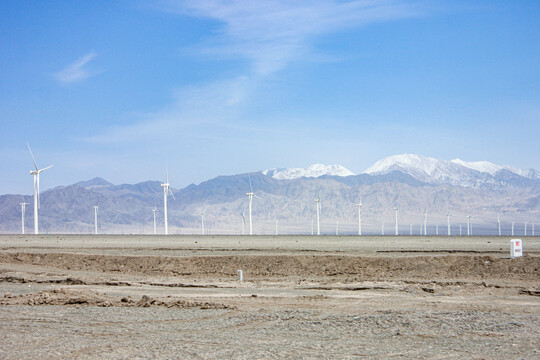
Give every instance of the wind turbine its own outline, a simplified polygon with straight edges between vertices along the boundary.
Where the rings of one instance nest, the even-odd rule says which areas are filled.
[[[396,236],[399,235],[398,228],[398,219],[399,207],[397,206],[392,209],[395,211],[395,234]]]
[[[94,207],[95,223],[95,233],[97,236],[98,232],[98,206],[94,206],[93,209]]]
[[[162,186],[164,190],[164,223],[165,235],[168,235],[168,221],[167,206],[167,202],[168,194],[170,193],[172,197],[176,200],[173,193],[172,192],[169,188],[168,175],[168,169],[166,165],[166,182],[161,184],[161,188]]]
[[[275,234],[277,237],[278,233],[278,221],[279,221],[277,217],[273,220],[275,220]]]
[[[39,169],[36,162],[28,142],[27,145],[30,152],[35,168],[35,170],[30,170],[30,174],[34,176],[34,233],[37,234],[39,233],[38,216],[38,208],[40,208],[39,193],[39,177],[40,173],[52,167],[54,165],[51,165],[42,169]]]
[[[384,236],[384,221],[382,222],[381,231],[381,235]]]
[[[472,232],[471,230],[472,230],[470,225],[470,221],[471,215],[468,215],[467,218],[467,235],[470,236]]]
[[[25,234],[25,207],[29,204],[25,202],[21,202],[23,203],[20,203],[21,207],[21,212],[22,234]]]
[[[526,221],[524,224],[524,236],[527,236],[527,227],[528,223]]]
[[[316,205],[317,225],[317,235],[320,235],[320,210],[321,206],[320,193],[318,193],[318,197],[319,198],[315,199]]]
[[[340,235],[339,234],[339,221],[336,221],[336,236]]]
[[[424,212],[424,235],[427,235],[427,215],[428,213],[427,208]]]
[[[156,205],[152,211],[153,211],[153,219],[154,231],[154,235],[158,234],[157,233],[156,220],[156,214],[157,210]]]
[[[512,221],[511,234],[513,237],[514,235],[514,227],[515,223],[516,222]]]
[[[362,234],[362,228],[361,215],[361,211],[362,205],[361,201],[357,204],[358,208],[358,235],[361,236]]]
[[[257,198],[257,196],[253,193],[251,181],[249,176],[250,192],[245,194],[248,196],[249,202],[249,235],[253,235],[252,226],[252,198],[255,197]]]
[[[439,224],[436,224],[436,235],[438,236],[439,235],[439,231],[438,230]]]
[[[447,222],[448,232],[448,236],[452,235],[451,234],[451,229],[450,220],[451,214],[447,214]]]
[[[244,208],[242,213],[241,216],[241,234],[244,235],[245,233],[245,208]]]
[[[501,229],[500,214],[498,213],[497,221],[498,225],[498,235],[501,236]]]
[[[201,214],[201,223],[202,235],[205,235],[205,220],[204,222],[206,210],[205,208],[204,210]]]

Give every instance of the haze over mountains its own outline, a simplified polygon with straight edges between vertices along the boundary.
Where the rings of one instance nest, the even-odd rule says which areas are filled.
[[[516,222],[515,234],[523,234],[526,221],[531,235],[533,222],[540,223],[540,174],[535,170],[522,170],[485,162],[445,161],[418,155],[404,154],[385,158],[377,162],[363,173],[357,175],[342,166],[316,164],[307,168],[271,169],[252,173],[217,177],[197,185],[193,184],[181,189],[172,189],[176,200],[169,198],[169,233],[200,233],[201,213],[206,210],[205,224],[209,233],[240,234],[242,213],[247,211],[247,195],[251,183],[257,198],[253,202],[254,234],[272,234],[275,230],[275,218],[279,221],[280,233],[311,233],[312,220],[315,216],[315,200],[320,193],[322,207],[321,220],[321,233],[332,234],[356,233],[358,228],[358,202],[362,203],[362,214],[363,233],[380,234],[384,226],[386,234],[393,234],[395,215],[392,207],[399,206],[400,234],[409,234],[412,224],[413,234],[420,233],[424,210],[428,210],[428,233],[434,233],[438,224],[440,234],[446,234],[447,214],[451,214],[451,234],[459,234],[459,224],[465,230],[466,216],[471,215],[476,233],[495,234],[497,230],[497,216],[499,212],[504,233],[509,235],[512,220]],[[153,233],[153,208],[157,208],[158,234],[163,230],[163,192],[159,181],[148,181],[136,184],[113,185],[100,177],[67,186],[60,186],[41,193],[40,232],[61,233],[69,232],[92,233],[94,224],[94,204],[99,206],[100,232],[117,233]],[[21,202],[31,203],[26,209],[26,233],[32,233],[33,209],[33,195],[1,195],[0,200],[0,232],[21,233]]]

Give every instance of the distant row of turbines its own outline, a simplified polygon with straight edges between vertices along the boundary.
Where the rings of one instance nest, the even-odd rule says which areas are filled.
[[[39,235],[39,230],[38,209],[40,208],[39,193],[39,174],[53,166],[54,165],[39,169],[29,144],[27,143],[28,148],[34,164],[34,170],[29,171],[34,178],[34,233]],[[166,166],[166,181],[160,185],[164,191],[164,197],[163,201],[164,207],[164,233],[168,236],[168,210],[167,202],[169,194],[176,200],[170,188],[168,177],[168,170]],[[253,235],[252,210],[252,205],[253,197],[258,198],[253,191],[250,177],[249,182],[250,189],[246,194],[248,198],[248,207],[249,235]],[[316,210],[316,234],[321,235],[320,219],[321,207],[320,192],[315,200]],[[356,204],[358,211],[358,235],[362,236],[362,202]],[[392,208],[395,213],[395,236],[399,235],[399,205]],[[25,234],[25,208],[28,203],[22,201],[21,206],[21,214],[22,234]],[[424,222],[420,233],[427,236],[427,227],[428,211],[424,210]],[[94,233],[98,233],[98,208],[97,204],[94,208]],[[205,235],[205,224],[206,208],[201,214],[201,234]],[[245,235],[245,208],[241,215],[241,234]],[[472,236],[471,215],[467,215],[467,235]],[[156,213],[158,208],[154,207],[153,211],[153,224],[154,234],[157,234]],[[452,215],[447,213],[447,235],[452,235],[450,219]],[[502,235],[500,217],[498,213],[497,219],[498,231],[498,236]],[[275,234],[278,235],[278,218],[275,218]],[[513,237],[515,233],[515,222],[512,220],[511,231]],[[527,236],[527,230],[528,222],[524,222],[524,235]],[[336,223],[336,235],[339,235],[339,220]],[[532,236],[535,236],[535,225],[533,222],[532,227]],[[384,221],[381,227],[381,235],[384,235]],[[314,225],[312,220],[311,232],[314,236]],[[439,227],[437,223],[436,228],[436,235],[439,235]],[[412,223],[410,226],[410,235],[412,235]],[[462,235],[462,230],[460,225],[459,235]]]

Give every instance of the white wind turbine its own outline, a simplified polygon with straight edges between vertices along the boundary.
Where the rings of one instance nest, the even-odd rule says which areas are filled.
[[[320,235],[320,214],[321,206],[320,193],[318,193],[318,196],[316,200],[315,198],[316,206],[317,224],[317,235]]]
[[[528,223],[526,221],[524,224],[524,236],[527,236],[527,227]]]
[[[253,235],[252,226],[252,198],[254,197],[258,198],[253,192],[250,177],[249,178],[250,192],[245,194],[248,196],[249,204],[248,208],[249,214],[249,235]]]
[[[470,236],[472,231],[470,223],[471,215],[468,215],[467,218],[467,235]]]
[[[427,235],[427,215],[428,213],[427,208],[424,212],[424,235]]]
[[[29,204],[25,202],[21,202],[23,203],[20,203],[21,207],[21,216],[22,230],[22,234],[25,234],[25,207]]]
[[[498,235],[501,236],[501,229],[500,214],[498,213],[497,221],[498,225]]]
[[[93,209],[94,207],[95,223],[95,233],[97,236],[98,232],[98,206],[94,206]]]
[[[245,233],[245,208],[244,208],[242,213],[241,216],[241,234],[244,235]]]
[[[451,214],[447,214],[447,222],[448,232],[448,236],[452,235],[451,234],[451,229],[450,220]]]
[[[30,174],[34,176],[34,233],[37,234],[39,233],[38,208],[40,208],[39,193],[39,177],[40,173],[52,167],[54,165],[51,165],[42,169],[39,169],[36,162],[28,142],[27,144],[28,148],[30,152],[35,168],[35,170],[30,170]]]
[[[174,199],[175,199],[174,195],[170,189],[169,190],[168,175],[168,170],[166,166],[166,182],[161,184],[161,188],[162,186],[164,190],[164,221],[165,235],[168,235],[168,221],[167,206],[167,202],[168,194],[170,193],[173,198]]]
[[[279,221],[277,217],[273,220],[275,220],[275,234],[277,237],[278,233],[278,221]]]
[[[205,219],[206,209],[204,209],[204,210],[201,214],[201,223],[202,235],[205,235]]]
[[[156,214],[157,210],[156,205],[152,211],[153,211],[153,219],[154,231],[154,235],[158,234],[157,233],[156,218]]]
[[[361,215],[362,203],[361,201],[357,204],[358,208],[358,235],[361,236],[362,234],[362,228]]]
[[[512,221],[511,231],[511,235],[514,236],[514,227],[515,223],[516,222]]]
[[[398,228],[398,219],[399,207],[397,206],[392,209],[395,211],[395,234],[396,236],[399,235]]]

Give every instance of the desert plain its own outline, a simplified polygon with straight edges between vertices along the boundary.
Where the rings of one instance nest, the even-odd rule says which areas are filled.
[[[524,257],[510,259],[510,237],[462,236],[256,236],[62,235],[0,235],[0,359],[99,359],[469,359],[540,359],[540,237],[523,237]]]

